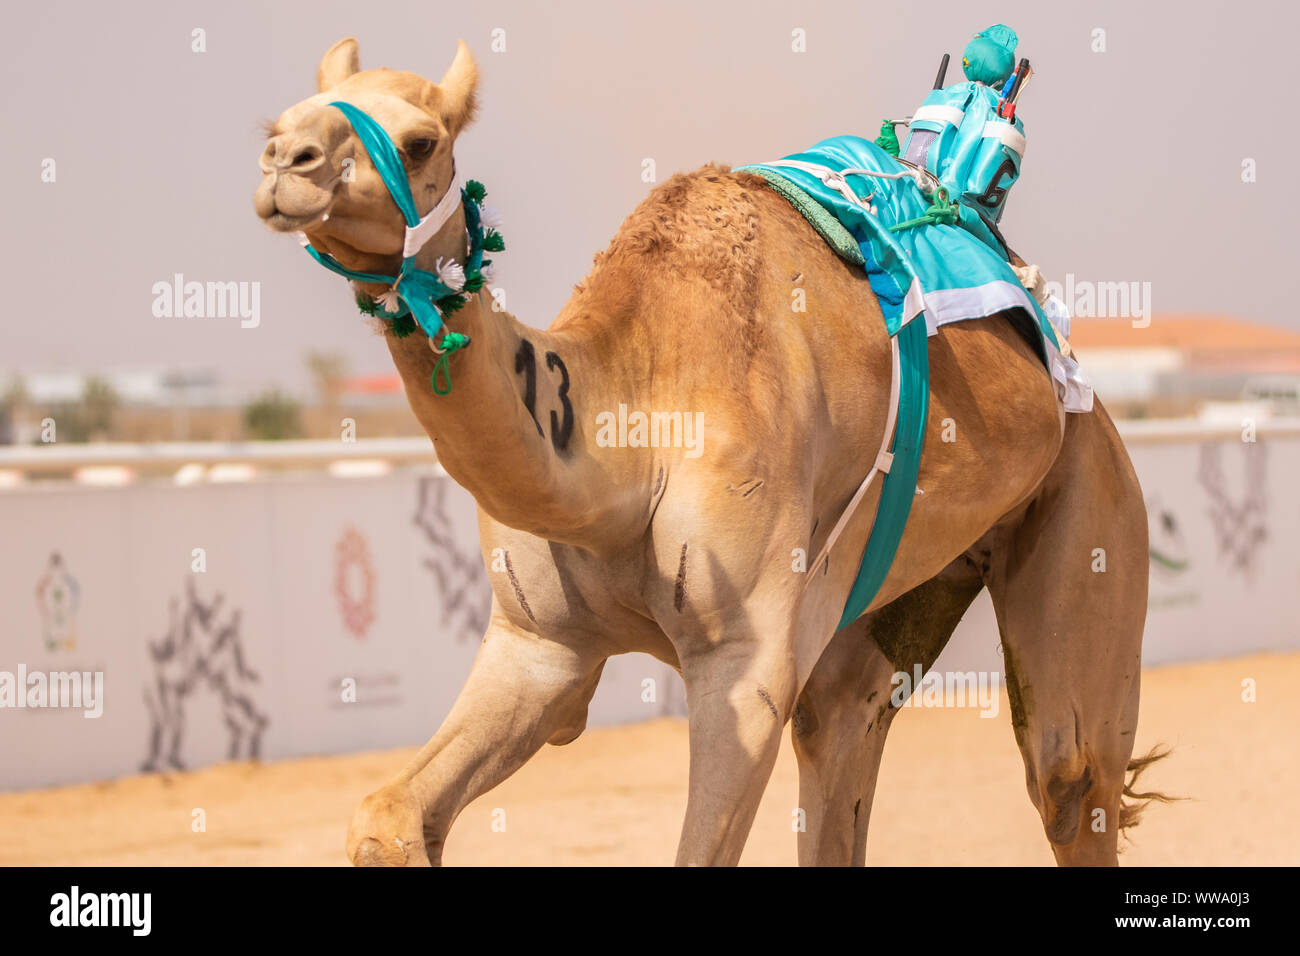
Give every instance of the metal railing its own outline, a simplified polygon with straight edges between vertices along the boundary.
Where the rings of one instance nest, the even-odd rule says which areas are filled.
[[[191,442],[52,444],[0,447],[0,476],[8,476],[0,485],[21,484],[25,478],[59,478],[121,470],[123,482],[139,476],[179,475],[185,468],[196,481],[214,469],[245,468],[245,476],[268,471],[305,470],[329,470],[339,474],[364,474],[367,466],[380,462],[388,467],[424,466],[443,474],[430,440],[424,437],[345,440],[338,439],[244,442]],[[1192,419],[1118,421],[1117,428],[1127,444],[1242,439],[1242,425],[1210,424]],[[1255,428],[1260,439],[1300,437],[1300,419],[1261,420]]]
[[[230,476],[227,480],[246,478],[268,471],[329,470],[341,475],[375,473],[375,467],[422,466],[444,474],[428,437],[343,440],[294,440],[290,441],[118,443],[56,444],[0,447],[1,486],[21,484],[25,478],[57,478],[124,483],[137,477],[173,475],[178,479],[201,480],[214,471]],[[111,480],[115,471],[119,480]]]

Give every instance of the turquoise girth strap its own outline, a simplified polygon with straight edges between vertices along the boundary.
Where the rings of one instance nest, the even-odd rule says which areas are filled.
[[[875,517],[867,544],[837,630],[853,622],[870,606],[890,570],[905,528],[915,494],[928,411],[929,387],[928,341],[924,318],[916,317],[897,332],[900,356],[900,382],[898,418],[892,447],[893,461],[890,471],[885,474]]]

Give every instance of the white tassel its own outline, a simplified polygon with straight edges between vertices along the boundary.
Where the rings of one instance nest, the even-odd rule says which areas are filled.
[[[391,288],[377,297],[375,301],[388,313],[395,313],[399,312],[401,308],[401,304],[399,296],[395,288]]]
[[[484,204],[482,207],[480,220],[485,230],[500,232],[503,224],[503,218],[498,208],[490,204]]]
[[[441,282],[454,292],[462,291],[465,283],[465,276],[462,266],[454,260],[439,258],[435,263],[435,272]]]
[[[494,264],[489,262],[485,264],[481,267],[480,271],[485,283],[490,283],[493,281],[495,273],[495,268]]]

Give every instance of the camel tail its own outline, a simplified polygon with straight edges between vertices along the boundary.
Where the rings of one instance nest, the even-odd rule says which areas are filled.
[[[1145,756],[1131,758],[1126,769],[1129,775],[1122,792],[1123,796],[1120,811],[1119,828],[1121,832],[1139,823],[1145,810],[1152,802],[1169,803],[1187,798],[1167,794],[1159,791],[1146,791],[1140,792],[1135,789],[1140,776],[1152,765],[1172,754],[1172,748],[1156,745]]]

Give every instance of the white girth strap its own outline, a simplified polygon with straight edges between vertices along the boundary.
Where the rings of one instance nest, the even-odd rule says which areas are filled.
[[[452,180],[441,199],[416,225],[406,227],[403,252],[403,258],[409,258],[417,253],[427,241],[441,229],[460,205],[462,186],[459,172],[454,170]]]
[[[890,472],[894,455],[889,451],[892,444],[897,421],[900,400],[901,374],[900,348],[897,335],[890,337],[892,362],[890,400],[883,440],[873,466],[860,485],[831,531],[825,543],[808,571],[808,576],[805,582],[805,590],[813,582],[815,574],[826,561],[831,550],[859,505],[877,474]]]
[[[873,466],[861,483],[833,528],[813,564],[809,568],[804,590],[813,582],[815,574],[821,567],[878,474],[889,472],[894,458],[889,449],[893,442],[900,402],[901,374],[900,350],[897,335],[890,337],[892,364],[889,408],[883,439]],[[823,184],[839,193],[853,203],[874,213],[869,196],[865,200],[857,196],[844,177],[854,175],[883,179],[912,178],[924,193],[926,184],[918,171],[906,169],[896,173],[886,173],[873,170],[849,168],[837,171],[823,165],[797,160],[782,159],[764,163],[765,166],[794,168],[817,177]]]

